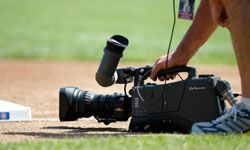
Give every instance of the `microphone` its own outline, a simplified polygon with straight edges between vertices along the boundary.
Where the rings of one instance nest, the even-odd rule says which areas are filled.
[[[129,42],[128,39],[120,35],[114,35],[108,39],[106,45],[104,49],[104,53],[102,57],[102,59],[95,77],[98,84],[104,87],[107,87],[112,85],[116,82],[118,77],[117,73],[115,74],[114,74],[120,59],[121,57],[122,59],[124,49],[128,46]]]

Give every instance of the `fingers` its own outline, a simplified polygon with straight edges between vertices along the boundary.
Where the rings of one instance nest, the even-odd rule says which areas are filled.
[[[172,54],[167,55],[169,56],[165,55],[160,57],[155,63],[154,67],[152,68],[150,78],[155,81],[157,80],[157,73],[161,70],[165,70],[166,68],[166,67],[170,68],[176,65],[174,65],[175,63],[173,62],[177,62],[173,59],[172,58]],[[168,80],[170,79],[174,79],[176,76],[176,74],[172,74],[174,75],[170,75],[158,77],[160,81]],[[166,61],[168,58],[168,65],[167,67],[166,65]]]
[[[164,81],[165,79],[165,77],[163,76],[159,77],[158,77],[160,81]]]
[[[150,78],[155,81],[156,81],[157,77],[157,75],[158,71],[162,70],[164,66],[165,65],[162,65],[164,61],[162,59],[164,58],[160,57],[155,63],[153,69],[152,67]]]
[[[175,79],[177,74],[173,74],[171,75],[161,76],[157,78],[161,81],[163,81],[173,79],[171,80]]]
[[[157,77],[158,70],[159,72],[162,68],[158,65],[156,65],[152,68],[150,78],[155,81],[156,81]]]
[[[154,67],[152,68],[150,78],[155,81],[157,80],[157,73],[161,70],[165,69],[166,67],[166,62],[167,56],[163,56],[159,58],[155,63]],[[159,79],[159,80],[163,81],[169,78],[169,79],[172,77],[163,76],[162,77],[158,77]]]
[[[172,76],[171,74],[171,79],[175,79],[177,75],[178,74],[173,74]]]
[[[151,74],[150,78],[155,81],[157,80],[157,73],[161,70],[165,69],[158,64],[157,64],[152,68],[151,73]],[[173,75],[159,76],[158,79],[161,81],[172,79],[175,79],[177,74],[171,74]]]

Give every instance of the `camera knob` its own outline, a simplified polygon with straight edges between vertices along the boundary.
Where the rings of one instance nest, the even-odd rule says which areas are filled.
[[[144,73],[144,69],[140,69],[139,71],[141,75],[142,74]]]

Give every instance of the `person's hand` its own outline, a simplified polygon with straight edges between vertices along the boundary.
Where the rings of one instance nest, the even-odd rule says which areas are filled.
[[[157,80],[157,73],[161,70],[167,69],[166,67],[167,55],[166,55],[159,57],[155,63],[154,66],[151,71],[151,74],[150,78],[155,81]],[[168,64],[167,66],[168,68],[180,66],[186,66],[187,62],[188,61],[183,61],[178,57],[173,54],[175,53],[172,53],[168,55]],[[160,81],[171,79],[169,78],[174,79],[176,75],[177,74],[172,74],[174,75],[168,75],[164,77],[165,76],[159,77],[158,77]]]

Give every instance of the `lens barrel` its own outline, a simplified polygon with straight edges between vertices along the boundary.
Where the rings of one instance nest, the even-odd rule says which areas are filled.
[[[80,90],[79,88],[75,87],[64,87],[60,89],[59,100],[59,115],[60,121],[73,121],[83,117],[89,117],[93,116],[100,122],[104,122],[105,124],[109,124],[110,122],[121,121],[127,121],[131,114],[131,99],[127,96],[120,94],[114,93],[116,94],[110,95],[98,95],[88,91]]]
[[[115,35],[110,38],[107,41],[106,45],[104,49],[104,55],[103,53],[102,59],[97,72],[96,75],[96,80],[100,86],[107,87],[113,85],[116,81],[117,80],[114,74],[120,59],[123,55],[123,54],[124,49],[128,46],[129,42],[128,39],[120,35]]]

